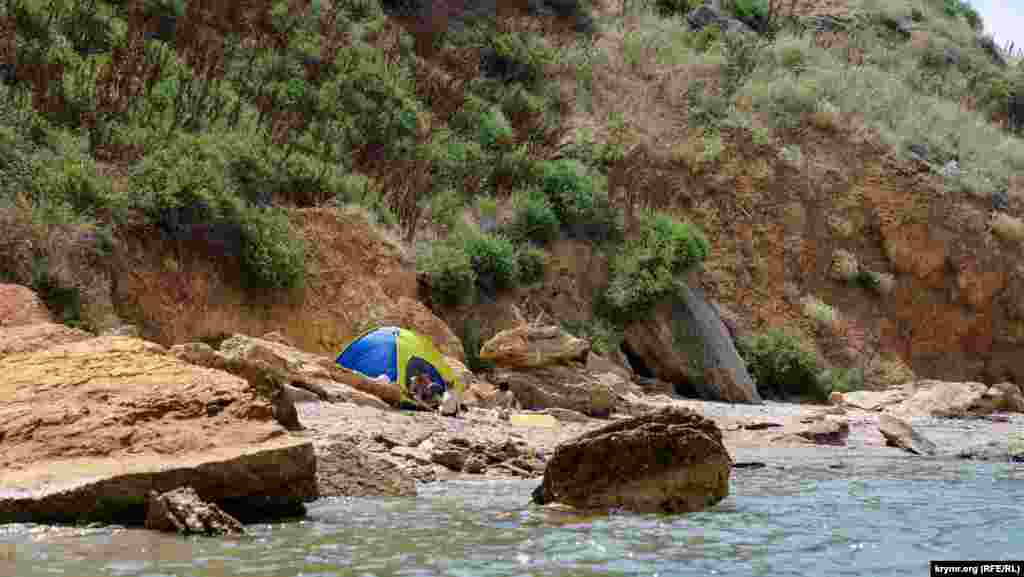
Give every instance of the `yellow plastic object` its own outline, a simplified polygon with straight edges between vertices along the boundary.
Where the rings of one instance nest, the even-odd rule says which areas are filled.
[[[509,415],[509,421],[511,425],[554,428],[558,427],[559,423],[553,416],[546,414],[513,413]]]

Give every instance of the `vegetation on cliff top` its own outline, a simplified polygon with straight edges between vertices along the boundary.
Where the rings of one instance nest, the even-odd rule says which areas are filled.
[[[806,18],[785,9],[785,2],[727,1],[723,17],[737,18],[756,32],[728,34],[714,23],[692,31],[684,20],[700,2],[625,2],[621,12],[580,0],[524,2],[521,7],[435,1],[432,19],[423,17],[424,2],[258,0],[242,4],[191,1],[9,0],[0,7],[0,101],[0,277],[34,286],[67,321],[101,328],[117,311],[110,299],[112,272],[125,237],[160,236],[179,250],[200,250],[238,270],[238,281],[258,292],[302,289],[308,248],[287,217],[288,208],[361,203],[418,248],[418,263],[439,303],[458,305],[543,279],[546,245],[562,236],[593,242],[610,256],[611,282],[602,300],[612,312],[641,312],[671,291],[676,278],[716,254],[723,207],[745,214],[766,203],[761,190],[779,173],[810,170],[803,147],[808,129],[842,140],[882,144],[904,158],[921,162],[953,192],[992,204],[999,212],[991,227],[1004,239],[1024,239],[1013,177],[1024,170],[1024,147],[1016,135],[1024,123],[1024,70],[979,35],[978,14],[961,0],[851,0],[842,18]],[[660,156],[625,108],[600,119],[599,82],[621,62],[626,74],[662,91],[664,105],[680,111],[684,126],[649,120],[669,154]],[[754,192],[745,189],[713,202],[691,197],[697,185],[733,171],[743,147],[756,149]],[[670,188],[635,179],[644,158],[664,174]],[[615,344],[615,313],[593,322]],[[862,281],[877,293],[875,272],[865,271]],[[498,206],[512,205],[511,217],[499,217]]]

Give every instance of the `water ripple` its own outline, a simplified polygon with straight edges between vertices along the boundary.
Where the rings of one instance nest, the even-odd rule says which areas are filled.
[[[731,496],[709,511],[681,516],[614,514],[604,517],[586,517],[527,506],[534,482],[461,482],[424,486],[418,499],[324,499],[312,505],[308,518],[299,523],[251,525],[248,536],[223,539],[183,538],[131,529],[83,529],[14,525],[0,526],[0,575],[106,575],[123,577],[336,576],[412,577],[455,576],[738,575],[871,575],[877,577],[924,574],[931,558],[1013,558],[1024,549],[1024,471],[1021,466],[843,454],[844,469],[831,469],[837,454],[823,452],[820,460],[804,459],[799,466],[777,464],[733,472]]]

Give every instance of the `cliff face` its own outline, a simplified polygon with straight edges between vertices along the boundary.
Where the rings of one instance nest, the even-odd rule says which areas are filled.
[[[416,268],[404,255],[402,247],[369,222],[364,212],[309,209],[292,212],[291,219],[310,247],[313,261],[306,284],[290,294],[255,295],[241,287],[235,261],[209,254],[203,245],[192,246],[144,238],[126,238],[126,252],[116,275],[117,300],[125,318],[139,323],[144,337],[169,346],[203,339],[216,339],[236,333],[258,335],[277,331],[301,349],[333,356],[361,332],[382,324],[408,327],[430,337],[442,352],[459,359],[463,358],[462,344],[447,326],[416,299]]]

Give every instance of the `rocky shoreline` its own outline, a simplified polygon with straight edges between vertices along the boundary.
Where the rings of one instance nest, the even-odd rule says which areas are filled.
[[[395,410],[396,391],[336,365],[332,359],[298,350],[279,335],[229,337],[216,347],[193,342],[168,348],[130,336],[97,336],[54,324],[32,293],[24,291],[16,316],[0,322],[0,424],[0,522],[117,522],[196,532],[237,531],[232,519],[247,521],[303,515],[303,503],[329,496],[414,496],[420,483],[460,479],[544,479],[541,502],[564,501],[590,506],[625,506],[639,510],[692,510],[727,495],[730,467],[758,466],[759,450],[780,448],[824,452],[906,451],[907,458],[961,458],[1007,460],[1024,454],[1012,441],[1024,428],[1024,395],[1016,385],[918,381],[892,390],[834,395],[831,405],[798,405],[770,401],[744,404],[686,399],[666,393],[666,387],[636,384],[630,371],[592,354],[588,344],[553,327],[521,326],[497,335],[483,350],[499,367],[489,378],[507,382],[535,419],[525,424],[505,419],[493,407],[496,387],[451,359],[468,388],[464,399],[469,406],[459,417]]]

